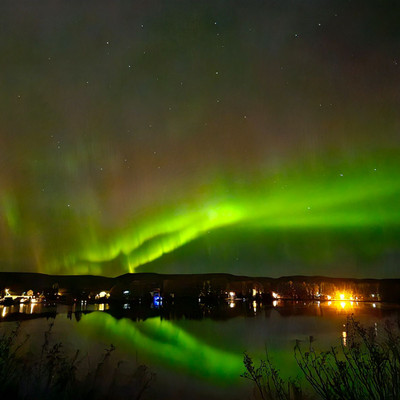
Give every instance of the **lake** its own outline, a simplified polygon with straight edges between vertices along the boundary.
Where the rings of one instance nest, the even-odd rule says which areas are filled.
[[[247,352],[256,359],[264,357],[266,345],[273,363],[281,370],[283,376],[297,376],[299,372],[293,356],[293,349],[297,340],[303,340],[306,347],[309,335],[317,339],[313,346],[324,351],[331,346],[339,346],[343,340],[347,316],[353,314],[355,318],[363,324],[374,327],[378,335],[385,319],[397,319],[400,315],[400,306],[388,303],[324,302],[294,302],[276,301],[271,305],[234,301],[217,306],[183,303],[167,307],[154,305],[150,308],[138,305],[78,304],[71,306],[37,304],[5,307],[0,305],[0,330],[8,330],[15,326],[16,321],[21,320],[21,337],[28,333],[30,337],[23,350],[38,353],[49,324],[54,323],[50,336],[52,342],[61,342],[68,353],[79,349],[84,364],[95,366],[106,348],[112,344],[116,348],[107,367],[112,371],[118,364],[120,372],[125,373],[144,363],[156,376],[156,380],[150,385],[143,398],[219,399],[224,398],[236,399],[251,398],[252,384],[239,376],[243,371],[243,351]]]

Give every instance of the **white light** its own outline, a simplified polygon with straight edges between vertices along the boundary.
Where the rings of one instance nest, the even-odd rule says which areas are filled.
[[[343,345],[346,346],[347,346],[347,332],[345,331],[343,331],[342,334]]]

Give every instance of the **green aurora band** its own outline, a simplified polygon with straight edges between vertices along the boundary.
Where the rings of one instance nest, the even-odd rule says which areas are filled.
[[[325,161],[319,160],[298,162],[284,168],[264,168],[260,171],[233,171],[230,175],[220,176],[216,172],[208,174],[208,178],[188,188],[183,185],[177,192],[156,200],[145,210],[138,210],[132,205],[132,219],[124,222],[116,221],[114,226],[103,226],[96,216],[95,209],[86,220],[75,209],[67,209],[72,217],[63,233],[64,242],[53,250],[51,225],[43,223],[42,228],[49,239],[36,240],[33,234],[37,221],[23,221],[23,210],[15,197],[6,192],[1,195],[0,207],[8,230],[7,238],[32,238],[31,248],[38,272],[54,274],[82,274],[115,275],[130,272],[140,272],[138,268],[146,265],[202,237],[244,230],[272,235],[281,231],[303,235],[313,233],[318,237],[320,232],[336,235],[344,232],[361,236],[367,232],[379,233],[376,237],[361,238],[360,254],[374,248],[377,254],[384,254],[388,247],[396,251],[400,248],[397,240],[400,224],[400,171],[396,153],[367,155],[359,159],[327,156]],[[62,222],[63,216],[56,207],[52,213]],[[318,254],[313,250],[311,255],[318,263]]]
[[[0,105],[0,271],[57,274],[88,274],[114,276],[130,272],[197,273],[225,272],[253,275],[331,274],[339,276],[394,278],[399,277],[400,249],[400,121],[399,2],[366,1],[362,8],[353,2],[289,1],[218,2],[170,1],[104,1],[104,7],[93,7],[92,2],[6,2],[3,7]]]
[[[377,228],[387,230],[392,237],[400,224],[400,176],[396,158],[388,155],[379,161],[351,163],[340,162],[325,168],[295,165],[285,172],[267,176],[254,175],[249,177],[226,180],[212,185],[210,190],[199,198],[189,199],[173,206],[155,207],[156,212],[150,212],[144,217],[132,221],[127,228],[114,234],[112,238],[102,239],[94,234],[81,252],[67,254],[61,262],[57,261],[45,271],[59,272],[72,271],[77,274],[82,273],[104,273],[102,263],[117,259],[122,261],[124,272],[135,272],[138,268],[163,256],[210,232],[225,228],[271,231],[282,229],[297,231],[337,230],[344,229],[356,232],[364,229]]]

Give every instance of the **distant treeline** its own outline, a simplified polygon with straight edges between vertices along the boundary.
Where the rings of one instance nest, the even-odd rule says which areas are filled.
[[[102,291],[109,291],[112,300],[123,300],[130,297],[140,298],[146,296],[151,292],[158,291],[163,296],[186,297],[211,296],[223,296],[232,291],[238,296],[251,296],[255,293],[264,294],[278,293],[280,297],[291,299],[315,299],[322,295],[327,295],[344,291],[361,297],[365,300],[400,302],[400,279],[362,279],[332,278],[320,276],[293,276],[277,278],[238,276],[227,274],[189,274],[173,275],[149,273],[126,274],[113,278],[97,276],[80,276],[50,275],[31,273],[0,272],[0,292],[6,288],[17,293],[32,290],[38,292],[51,293],[55,288],[67,298],[83,298],[94,295]]]

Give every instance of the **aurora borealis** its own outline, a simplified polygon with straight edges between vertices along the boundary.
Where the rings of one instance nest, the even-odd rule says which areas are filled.
[[[156,359],[159,364],[165,364],[177,370],[181,370],[205,379],[213,380],[222,384],[232,384],[241,372],[242,360],[241,354],[220,349],[207,343],[203,340],[183,330],[173,322],[167,320],[163,321],[154,318],[147,319],[144,323],[138,324],[128,319],[117,320],[110,315],[102,313],[93,313],[84,317],[78,327],[84,335],[95,337],[101,336],[105,341],[110,340],[118,342],[121,347],[129,353],[135,353],[139,347],[142,353],[148,358]]]
[[[400,115],[400,28],[396,18],[400,13],[398,2],[363,2],[362,7],[351,1],[175,1],[153,0],[73,3],[63,1],[5,2],[0,6],[2,31],[0,69],[0,167],[0,271],[31,271],[55,274],[92,274],[113,276],[124,273],[145,271],[178,273],[219,272],[272,276],[291,274],[370,277],[397,277],[400,248]]]

